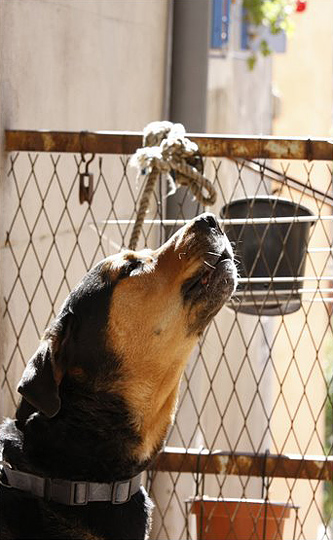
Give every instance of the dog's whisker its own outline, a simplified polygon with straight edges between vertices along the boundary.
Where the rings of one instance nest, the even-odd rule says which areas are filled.
[[[222,256],[221,255],[221,253],[219,253],[207,251],[206,254],[212,255],[218,257]]]
[[[205,264],[209,267],[214,270],[216,270],[216,267],[212,265],[205,260],[203,261],[204,263]]]

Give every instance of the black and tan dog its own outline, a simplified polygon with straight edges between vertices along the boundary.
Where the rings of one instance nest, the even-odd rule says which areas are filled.
[[[150,463],[161,447],[174,414],[179,384],[187,359],[201,332],[235,290],[236,273],[231,246],[212,214],[202,214],[182,228],[156,251],[124,252],[105,259],[89,272],[67,298],[58,316],[47,330],[36,353],[27,364],[18,389],[23,397],[15,420],[8,420],[2,425],[0,441],[3,448],[1,486],[1,539],[35,538],[126,539],[141,539],[148,535],[151,504],[138,476]]]

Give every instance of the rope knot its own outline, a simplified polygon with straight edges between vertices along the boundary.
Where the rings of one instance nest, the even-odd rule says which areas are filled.
[[[203,161],[197,144],[187,138],[184,126],[178,122],[174,124],[168,121],[149,123],[143,130],[143,148],[137,150],[130,160],[131,165],[136,166],[141,174],[149,174],[140,203],[139,209],[129,245],[131,249],[135,249],[149,203],[150,197],[159,173],[166,174],[171,184],[172,188],[168,195],[176,192],[176,184],[188,186],[199,203],[206,205],[213,205],[216,200],[216,191],[212,184],[203,174]],[[207,197],[203,193],[204,189],[208,193]]]

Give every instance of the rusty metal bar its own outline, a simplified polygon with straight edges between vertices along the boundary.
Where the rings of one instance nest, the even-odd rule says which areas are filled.
[[[206,473],[230,475],[263,477],[263,470],[266,477],[323,480],[333,480],[333,456],[311,456],[263,454],[213,451],[196,449],[190,449],[170,447],[166,448],[158,455],[152,467],[153,471],[168,472],[197,473]]]
[[[7,130],[5,134],[5,151],[16,151],[69,153],[118,154],[131,154],[142,145],[142,133],[128,132],[69,132],[37,131]]]
[[[333,141],[326,139],[291,138],[287,139],[272,137],[229,136],[217,135],[188,134],[189,138],[198,144],[203,155],[209,157],[222,157],[251,159],[255,158],[317,160],[333,160]],[[89,153],[112,154],[131,154],[142,145],[142,133],[136,132],[67,132],[7,130],[5,136],[5,151],[12,151]]]

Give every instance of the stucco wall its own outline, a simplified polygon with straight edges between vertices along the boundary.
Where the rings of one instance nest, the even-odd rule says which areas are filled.
[[[67,0],[0,0],[0,142],[4,143],[4,129],[95,130],[140,130],[148,121],[161,119],[163,115],[165,78],[168,1],[157,2],[150,0],[139,2],[128,0],[119,1]],[[7,175],[10,165],[7,155],[3,151],[0,156],[0,197],[1,203],[0,226],[0,246],[1,268],[0,286],[1,318],[5,310],[4,299],[18,270],[11,263],[10,251],[5,241],[14,207],[19,203],[14,182]],[[41,201],[36,187],[25,193],[24,209],[31,231],[33,228],[37,251],[43,252],[52,240],[52,233],[43,214],[34,227]],[[11,231],[11,243],[29,250],[29,231],[20,212]],[[65,203],[54,179],[50,193],[53,198],[53,206],[49,196],[45,203],[51,223],[56,223]],[[43,194],[52,176],[52,164],[48,156],[40,156],[35,171]],[[68,220],[64,219],[57,228],[57,241],[63,242],[63,251],[70,249],[71,237],[68,230]],[[6,383],[1,390],[1,414],[13,414],[13,400]],[[7,318],[1,321],[0,360],[5,356],[3,349],[13,330]],[[39,337],[33,328],[27,334],[24,356],[26,361],[35,348]],[[27,308],[25,296],[22,292],[12,304],[13,317],[19,319]],[[23,367],[23,362],[13,362],[7,375],[14,390]],[[76,188],[70,215],[74,224],[81,223],[83,208],[79,204]],[[32,263],[30,272],[24,278],[24,285],[29,292],[34,290],[39,270]],[[65,192],[75,177],[75,161],[62,157],[63,166],[67,166]],[[39,333],[43,332],[50,306],[47,300],[41,299],[39,311],[40,324]],[[96,240],[88,219],[82,231],[81,242],[86,245]],[[20,156],[20,176],[28,178],[31,173],[28,157]],[[82,264],[70,268],[72,286],[80,279],[84,271]],[[118,199],[118,217],[128,218],[128,201]],[[98,199],[94,201],[95,216],[102,215],[106,201],[102,199],[99,207]],[[122,175],[120,162],[111,166],[112,175]],[[54,280],[61,278],[55,261]],[[64,290],[58,299],[60,304],[68,292]],[[110,229],[110,240],[119,241]],[[96,159],[92,168],[97,169]]]
[[[127,0],[120,1],[68,0],[1,0],[1,98],[2,124],[5,128],[71,130],[136,130],[141,129],[149,121],[160,118],[163,110],[166,31],[168,1],[147,0],[138,2]]]
[[[333,0],[317,0],[314,2],[308,1],[306,11],[293,15],[294,33],[288,41],[288,47],[285,55],[274,57],[273,68],[273,83],[281,101],[280,109],[281,113],[274,121],[274,134],[281,136],[286,136],[291,134],[295,136],[323,137],[332,136],[332,110],[333,98],[332,94],[333,76],[333,28],[332,24],[333,14]]]

